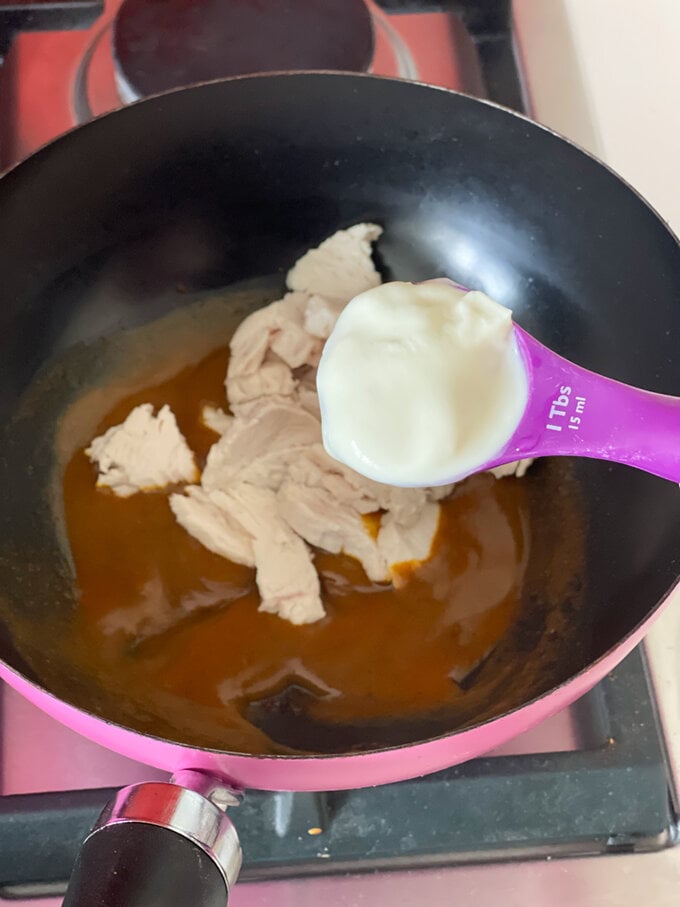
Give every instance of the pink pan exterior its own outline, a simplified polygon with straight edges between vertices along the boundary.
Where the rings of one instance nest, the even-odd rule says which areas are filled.
[[[438,771],[484,754],[562,710],[589,690],[620,662],[642,639],[652,623],[668,604],[668,598],[646,620],[613,649],[587,669],[553,691],[512,712],[478,726],[426,742],[397,748],[344,756],[300,757],[268,757],[246,756],[191,748],[122,728],[65,703],[0,662],[0,676],[35,705],[68,727],[101,745],[137,761],[171,772],[188,768],[204,770],[227,780],[240,788],[304,791],[350,789],[394,782]]]

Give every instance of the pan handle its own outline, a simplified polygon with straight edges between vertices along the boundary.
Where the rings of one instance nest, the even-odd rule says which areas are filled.
[[[168,782],[147,782],[126,787],[107,805],[81,848],[62,907],[188,907],[225,907],[241,866],[241,848],[235,828],[225,812],[228,807],[238,805],[240,794],[205,773],[187,770],[177,774]]]

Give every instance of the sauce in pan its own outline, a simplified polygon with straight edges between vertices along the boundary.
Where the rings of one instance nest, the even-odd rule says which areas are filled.
[[[466,690],[487,653],[503,639],[520,616],[523,586],[532,544],[528,481],[476,475],[458,486],[442,506],[442,517],[433,558],[414,571],[405,566],[408,582],[400,589],[370,583],[354,559],[316,551],[327,617],[318,623],[297,627],[273,615],[259,613],[253,571],[210,553],[177,525],[167,502],[168,491],[138,494],[125,500],[95,488],[96,470],[80,449],[67,464],[64,479],[65,516],[81,602],[68,644],[69,658],[92,675],[144,730],[220,748],[246,752],[329,751],[428,735],[456,723],[450,716],[463,706],[457,722],[466,721]],[[203,402],[224,406],[224,384],[229,349],[220,349],[163,383],[140,390],[119,402],[101,421],[96,434],[122,421],[137,403],[169,404],[200,466],[217,436],[197,419]]]

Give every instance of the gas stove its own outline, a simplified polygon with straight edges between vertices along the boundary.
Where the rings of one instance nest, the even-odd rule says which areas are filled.
[[[672,605],[646,644],[574,706],[486,757],[422,779],[370,789],[325,794],[249,793],[235,817],[245,854],[244,868],[229,904],[250,907],[278,902],[306,905],[326,900],[338,905],[497,904],[581,905],[676,904],[680,873],[675,777],[680,761],[680,685],[677,666],[680,618]],[[145,95],[188,82],[266,68],[344,68],[419,80],[458,90],[526,111],[605,155],[615,152],[593,111],[590,84],[577,84],[552,65],[578,67],[578,46],[572,15],[580,0],[518,0],[513,11],[508,0],[342,2],[349,25],[340,56],[324,55],[324,24],[313,1],[293,3],[317,37],[311,49],[297,31],[289,37],[288,56],[274,61],[253,38],[256,23],[231,15],[248,4],[189,2],[185,0],[52,0],[0,3],[0,26],[5,54],[0,80],[0,163],[7,168],[62,132]],[[63,728],[5,687],[0,687],[0,901],[31,907],[57,907],[79,845],[114,788],[166,775],[111,753]],[[206,21],[207,10],[221,9],[219,21]],[[242,47],[238,35],[252,35]]]
[[[505,19],[496,11],[480,19],[475,3],[461,4],[461,13],[418,11],[432,3],[385,1],[384,5],[364,0],[336,0],[348,14],[352,28],[338,40],[333,22],[319,12],[329,4],[317,4],[312,0],[290,0],[284,7],[298,10],[298,17],[284,16],[255,44],[257,18],[227,13],[232,8],[240,12],[254,5],[242,2],[207,3],[202,0],[103,0],[98,16],[96,0],[56,0],[48,6],[65,7],[72,23],[76,6],[85,25],[94,14],[94,23],[80,30],[17,32],[4,61],[0,105],[0,164],[5,168],[65,131],[142,96],[186,84],[246,72],[279,69],[319,68],[361,71],[423,81],[486,97],[517,108],[522,103],[507,25],[508,6],[504,2]],[[40,0],[31,0],[37,16],[47,14]],[[299,26],[306,16],[312,19],[304,36]],[[270,47],[283,45],[285,50],[274,56]],[[205,24],[200,14],[211,12],[212,20]],[[4,3],[0,3],[0,26],[2,30]],[[403,7],[411,12],[388,12]],[[40,17],[30,24],[40,27]],[[277,33],[290,21],[283,35]]]

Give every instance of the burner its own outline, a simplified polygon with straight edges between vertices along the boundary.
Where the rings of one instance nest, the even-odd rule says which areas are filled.
[[[113,48],[117,79],[123,99],[127,101],[175,88],[207,80],[264,71],[328,69],[350,71],[366,71],[370,67],[374,48],[374,36],[370,13],[363,0],[123,0],[113,27]]]

